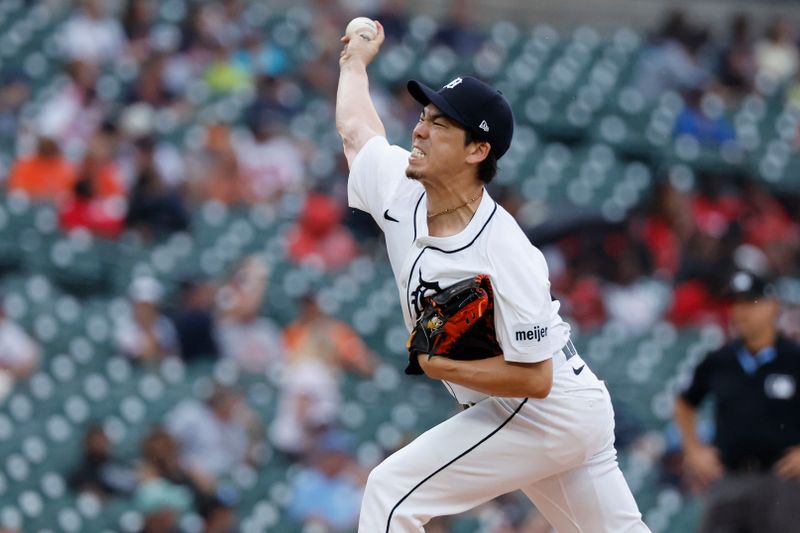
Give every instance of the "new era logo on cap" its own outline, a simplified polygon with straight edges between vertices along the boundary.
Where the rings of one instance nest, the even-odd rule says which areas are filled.
[[[479,128],[482,130],[486,132],[490,131],[489,130],[489,127],[486,121],[484,120],[480,123]]]

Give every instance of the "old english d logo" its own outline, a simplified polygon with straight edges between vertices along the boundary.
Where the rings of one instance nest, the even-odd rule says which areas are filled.
[[[442,291],[441,287],[439,283],[435,281],[434,282],[430,282],[423,279],[421,270],[420,269],[418,279],[418,285],[411,293],[411,302],[418,317],[421,313],[424,305],[423,299],[427,296],[426,292],[430,291],[434,294]]]
[[[443,88],[452,89],[453,89],[464,81],[461,77],[458,77],[453,80],[444,86]]]

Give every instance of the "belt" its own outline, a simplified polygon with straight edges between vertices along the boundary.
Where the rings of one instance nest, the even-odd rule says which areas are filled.
[[[728,462],[725,466],[729,472],[738,474],[757,473],[765,473],[770,471],[775,464],[776,460],[762,457],[749,456],[738,458]]]
[[[567,361],[573,357],[578,355],[575,347],[571,340],[568,340],[564,347],[555,353],[552,358],[553,362],[553,370],[558,368]],[[467,409],[476,404],[473,402],[466,404],[461,404],[462,409]]]

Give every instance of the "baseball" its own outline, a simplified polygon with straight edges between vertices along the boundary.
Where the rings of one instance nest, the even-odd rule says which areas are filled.
[[[370,41],[376,37],[378,30],[374,21],[366,17],[356,17],[348,23],[345,32],[346,35],[350,35],[357,34],[366,40]]]

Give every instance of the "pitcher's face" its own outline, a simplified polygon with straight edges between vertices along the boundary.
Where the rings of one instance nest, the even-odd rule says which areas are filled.
[[[432,179],[444,179],[463,170],[467,163],[467,158],[470,152],[465,144],[465,131],[459,124],[447,117],[432,104],[428,104],[423,110],[419,120],[412,133],[412,148],[406,173],[408,177],[422,182]]]

